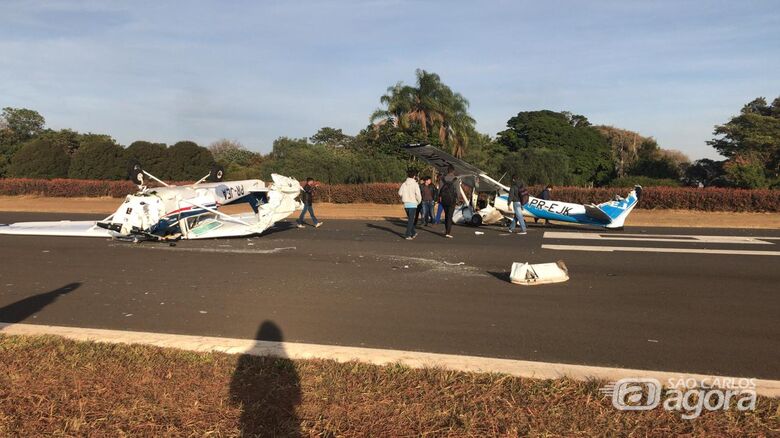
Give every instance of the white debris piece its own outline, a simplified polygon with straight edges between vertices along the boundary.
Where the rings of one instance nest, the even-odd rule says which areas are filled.
[[[555,283],[567,281],[569,279],[567,267],[563,261],[558,261],[554,263],[548,263],[534,264],[515,262],[512,266],[510,276],[510,281],[515,284],[528,285],[533,285]]]

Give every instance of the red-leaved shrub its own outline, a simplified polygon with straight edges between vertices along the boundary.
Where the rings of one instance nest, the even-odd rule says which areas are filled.
[[[644,189],[638,208],[647,209],[683,209],[707,211],[757,212],[780,212],[780,190],[753,190],[714,188],[650,187]],[[122,197],[135,191],[136,187],[130,181],[110,181],[63,179],[42,180],[38,179],[0,179],[0,195],[32,195],[56,197],[97,197],[101,196]],[[390,204],[401,203],[397,194],[400,183],[374,183],[370,184],[321,184],[316,196],[317,201],[335,203],[367,203]],[[616,195],[625,196],[629,189],[606,188],[556,187],[553,191],[553,199],[562,201],[582,204],[603,202],[611,199]],[[530,192],[534,195],[541,191],[541,187],[533,187]]]
[[[116,197],[123,197],[128,194],[135,192],[137,188],[131,181],[89,180],[67,179],[53,179],[49,180],[43,179],[10,178],[8,179],[0,179],[0,195],[33,195],[53,197],[99,197],[103,196]]]

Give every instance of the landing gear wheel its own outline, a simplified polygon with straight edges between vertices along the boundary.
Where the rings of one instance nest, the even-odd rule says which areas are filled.
[[[223,180],[224,174],[224,169],[222,166],[218,165],[213,165],[215,166],[212,166],[208,180],[211,182],[220,182]]]
[[[477,227],[482,225],[482,218],[479,214],[475,213],[476,214],[473,214],[469,223],[472,226]]]
[[[143,184],[144,175],[142,167],[140,162],[136,160],[132,160],[128,166],[128,177],[134,184],[139,185]]]

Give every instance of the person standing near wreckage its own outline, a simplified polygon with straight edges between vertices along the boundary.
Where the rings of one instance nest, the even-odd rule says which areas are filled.
[[[416,171],[410,169],[407,173],[407,179],[400,187],[398,193],[403,203],[407,216],[407,227],[405,237],[406,240],[411,240],[415,238],[417,234],[415,228],[416,215],[418,207],[422,200],[420,187],[416,179]]]
[[[449,238],[453,238],[451,232],[453,221],[454,210],[458,199],[457,190],[457,178],[454,173],[454,166],[448,165],[448,174],[444,176],[442,185],[438,193],[439,202],[444,212],[445,218],[445,237]]]
[[[540,192],[537,198],[547,201],[551,200],[551,192],[553,188],[552,184],[547,184],[544,189]],[[534,217],[534,223],[538,223],[539,222],[539,218],[538,217]],[[548,219],[545,219],[545,225],[549,225],[550,223]]]
[[[514,217],[509,227],[509,233],[513,233],[517,224],[520,223],[520,232],[517,234],[527,235],[526,226],[522,211],[522,206],[528,202],[529,198],[529,193],[523,182],[518,179],[518,177],[513,175],[512,178],[512,184],[510,188],[508,199],[512,206],[514,214]]]
[[[315,216],[313,208],[313,198],[317,187],[313,178],[310,177],[306,179],[306,183],[303,188],[303,192],[301,195],[301,199],[303,203],[303,208],[297,221],[298,225],[298,228],[304,228],[304,220],[306,212],[308,211],[312,219],[315,229],[321,226],[323,222],[319,222]]]
[[[425,177],[421,186],[422,202],[422,213],[424,226],[427,227],[434,221],[433,214],[434,201],[437,197],[437,189],[435,185],[433,185],[431,177]]]
[[[434,198],[437,209],[436,214],[433,223],[437,225],[441,223],[441,219],[443,212],[443,207],[439,200],[438,194],[443,184],[443,176],[441,173],[437,173],[435,185],[437,197],[436,195]]]

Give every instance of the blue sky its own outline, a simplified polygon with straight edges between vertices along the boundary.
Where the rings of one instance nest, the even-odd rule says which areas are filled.
[[[416,67],[438,73],[447,84],[468,98],[479,130],[494,136],[516,112],[541,109],[566,110],[585,115],[594,123],[613,125],[656,137],[662,147],[679,149],[694,158],[718,156],[706,143],[714,127],[739,111],[740,106],[760,95],[772,99],[780,94],[780,9],[776,1],[715,2],[681,1],[548,1],[542,2],[378,1],[28,1],[0,0],[0,106],[35,108],[45,116],[50,127],[111,134],[125,145],[138,139],[172,142],[189,138],[204,145],[223,137],[239,140],[252,150],[268,152],[275,137],[309,137],[321,126],[334,126],[352,135],[364,127],[386,88],[398,81],[413,82]]]

